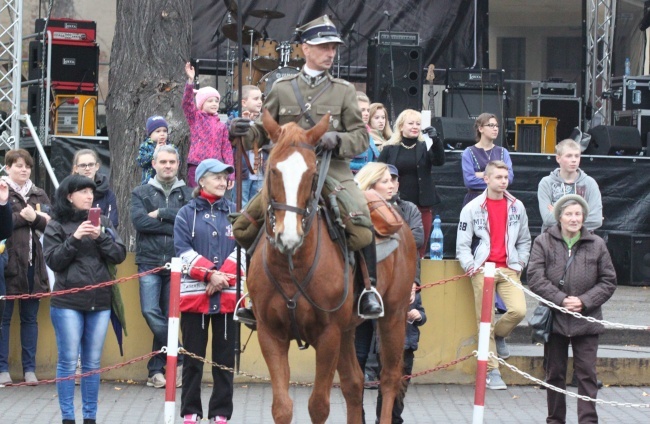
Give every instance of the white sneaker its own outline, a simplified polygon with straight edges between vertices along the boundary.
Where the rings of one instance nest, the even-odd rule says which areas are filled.
[[[495,336],[495,343],[498,357],[502,359],[508,359],[510,356],[510,352],[507,344],[504,337]]]
[[[9,372],[0,372],[0,385],[13,384],[13,382],[12,380]]]
[[[29,384],[36,384],[38,383],[38,379],[36,377],[34,372],[25,372],[24,376],[25,378],[25,382]]]
[[[503,390],[507,389],[507,386],[503,380],[498,369],[494,369],[489,371],[486,378],[486,388],[493,390]]]
[[[166,380],[163,374],[161,373],[157,373],[153,376],[147,379],[147,386],[157,388],[164,388],[166,385]]]

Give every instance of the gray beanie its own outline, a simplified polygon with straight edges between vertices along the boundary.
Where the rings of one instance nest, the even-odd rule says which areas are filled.
[[[583,207],[584,214],[585,221],[589,212],[589,207],[587,203],[584,198],[578,195],[574,194],[568,194],[563,196],[557,200],[554,206],[554,215],[557,222],[559,222],[562,209],[564,204],[569,201],[575,201]]]

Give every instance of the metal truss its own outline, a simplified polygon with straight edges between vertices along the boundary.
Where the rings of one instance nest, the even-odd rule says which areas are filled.
[[[0,138],[0,149],[4,150],[14,148],[20,137],[20,123],[21,78],[22,40],[22,14],[23,0],[0,0],[0,108],[6,112],[6,116],[0,116],[0,127],[5,129]]]
[[[585,0],[586,18],[586,44],[585,100],[587,104],[592,106],[593,110],[592,119],[597,119],[603,124],[609,124],[610,118],[610,104],[607,96],[610,91],[611,83],[612,56],[617,0]]]

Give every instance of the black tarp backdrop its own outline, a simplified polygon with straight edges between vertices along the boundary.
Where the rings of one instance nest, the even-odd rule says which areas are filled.
[[[387,2],[383,0],[310,0],[306,1],[284,0],[240,0],[244,24],[253,27],[260,32],[265,28],[271,39],[287,41],[293,37],[295,27],[325,14],[329,15],[346,40],[346,45],[340,49],[340,77],[353,80],[363,80],[366,75],[368,41],[379,31],[389,30],[385,10],[391,15],[391,31],[418,32],[423,50],[423,67],[434,63],[437,69],[452,68],[466,68],[474,65],[474,0],[403,0],[396,2]],[[226,23],[227,7],[223,0],[193,0],[193,29],[191,54],[194,59],[201,59],[200,72],[214,72],[215,59],[225,60],[227,40],[220,28]],[[478,21],[477,30],[477,68],[488,66],[488,1],[479,0],[477,10]],[[261,9],[275,10],[284,13],[285,17],[275,20],[254,18],[248,15],[252,11]],[[352,75],[348,77],[348,62],[351,66]],[[224,64],[220,62],[220,72],[225,70]],[[441,78],[442,74],[436,74],[437,78]]]
[[[85,149],[94,149],[99,155],[101,162],[101,166],[98,172],[108,177],[110,182],[110,155],[108,139],[59,137],[54,137],[50,139],[51,143],[51,165],[59,182],[71,173],[72,169],[74,155],[78,150]],[[134,166],[138,166],[135,163],[134,157]]]
[[[634,157],[623,157],[583,156],[581,160],[581,169],[596,180],[599,185],[603,201],[603,226],[599,229],[599,234],[609,233],[650,234],[650,166],[650,158]],[[443,167],[433,167],[434,179],[442,199],[442,204],[439,211],[443,225],[444,243],[444,254],[447,259],[455,257],[456,232],[462,203],[466,190],[463,184],[461,168],[461,151],[446,152],[446,162]],[[509,190],[512,194],[523,202],[526,207],[531,235],[539,235],[542,222],[538,207],[537,190],[539,181],[558,166],[554,155],[511,153],[514,175],[514,181]]]

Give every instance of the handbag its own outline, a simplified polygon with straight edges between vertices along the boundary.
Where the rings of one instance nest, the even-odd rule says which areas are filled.
[[[540,303],[535,309],[532,316],[528,321],[532,331],[531,335],[532,339],[532,343],[540,343],[544,344],[548,342],[550,334],[551,334],[553,325],[553,312],[551,308],[545,304]],[[560,287],[564,285],[567,271],[575,256],[575,255],[570,256],[565,266],[563,275],[559,282]]]

